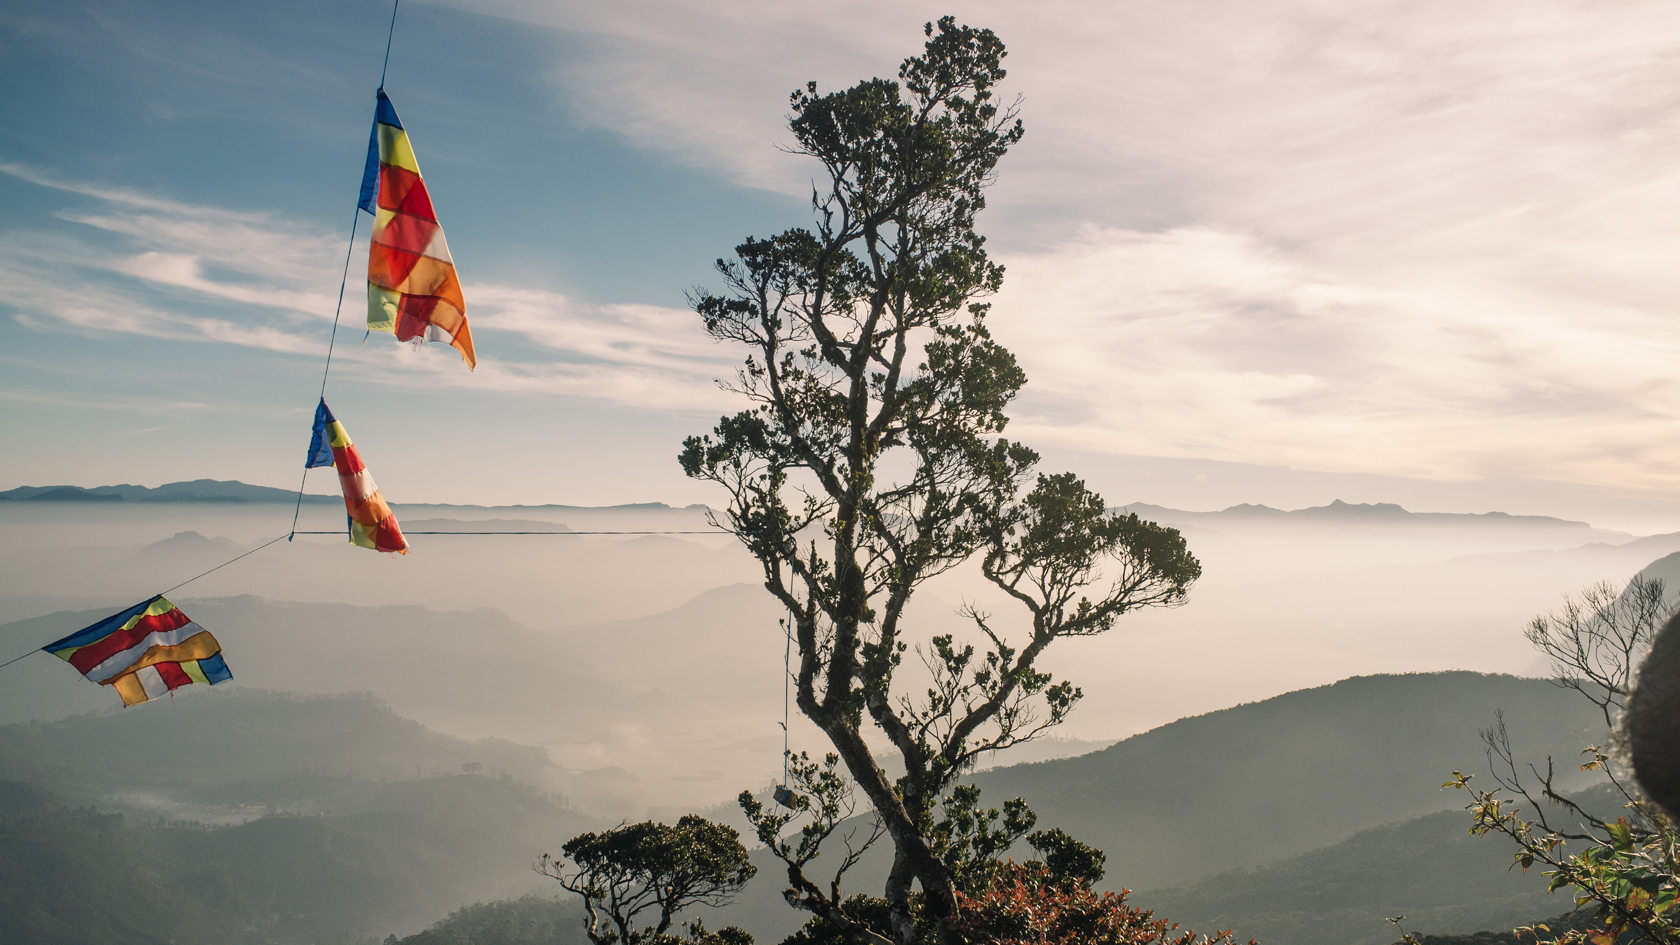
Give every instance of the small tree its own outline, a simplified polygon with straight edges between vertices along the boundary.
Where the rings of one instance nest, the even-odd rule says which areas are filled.
[[[1607,581],[1590,585],[1576,596],[1566,598],[1561,611],[1534,617],[1524,632],[1530,643],[1548,658],[1556,684],[1576,690],[1601,709],[1606,726],[1614,726],[1626,704],[1640,655],[1648,650],[1669,612],[1664,581],[1636,576],[1623,588]]]
[[[564,860],[543,854],[536,869],[585,899],[585,931],[594,945],[654,945],[684,941],[668,934],[679,912],[693,905],[725,906],[756,872],[735,829],[689,814],[673,826],[651,821],[573,837],[563,846]],[[733,926],[709,934],[697,920],[689,926],[688,941],[715,945],[750,945],[751,937]],[[653,921],[639,923],[638,916],[651,911]]]
[[[1606,747],[1587,746],[1582,770],[1602,771],[1623,800],[1626,813],[1609,822],[1555,790],[1553,763],[1548,757],[1545,770],[1517,762],[1502,717],[1484,734],[1495,787],[1489,791],[1472,787],[1471,777],[1456,771],[1445,786],[1470,792],[1473,835],[1502,834],[1518,846],[1513,863],[1525,872],[1539,863],[1551,880],[1549,890],[1574,889],[1576,908],[1596,907],[1597,929],[1551,930],[1542,924],[1517,931],[1534,935],[1537,945],[1615,945],[1620,941],[1680,944],[1680,833],[1670,815],[1648,799]],[[1525,635],[1550,658],[1557,684],[1579,691],[1600,710],[1609,726],[1618,726],[1632,686],[1634,670],[1668,615],[1663,582],[1636,577],[1624,589],[1602,582],[1567,600],[1561,611],[1532,620]],[[1570,852],[1569,843],[1580,844],[1579,852]]]
[[[825,886],[804,874],[817,849],[806,841],[770,846],[787,864],[791,901],[860,940],[909,945],[917,937],[911,894],[920,885],[931,924],[943,941],[955,941],[959,886],[935,833],[935,812],[961,772],[982,755],[1028,740],[1063,720],[1082,692],[1036,668],[1041,653],[1057,639],[1101,634],[1132,609],[1180,604],[1201,568],[1176,531],[1107,511],[1103,501],[1072,474],[1035,475],[1036,453],[1000,436],[1025,374],[986,328],[987,298],[1003,281],[973,225],[1001,157],[1024,133],[1013,109],[994,102],[1005,50],[992,31],[958,26],[948,17],[925,27],[925,52],[902,63],[896,82],[877,78],[825,95],[812,83],[791,96],[794,151],[820,161],[827,179],[812,191],[815,227],[747,241],[716,265],[726,290],[698,292],[691,301],[712,337],[748,348],[734,388],[754,405],[685,443],[680,460],[688,475],[722,485],[730,497],[718,523],[739,537],[762,564],[766,589],[791,612],[798,709],[822,730],[891,842],[893,859],[885,891],[889,928],[849,912],[837,880]],[[973,558],[986,579],[1021,609],[1019,620],[998,619],[972,606],[964,611],[984,650],[939,635],[918,649],[933,678],[924,698],[896,690],[895,677],[915,635],[904,610],[917,587]],[[863,730],[872,725],[903,761],[903,777],[887,776]],[[836,828],[817,807],[805,830],[827,837]],[[760,810],[754,829],[787,826],[786,816]]]
[[[958,925],[971,945],[1233,945],[1234,940],[1229,929],[1208,939],[1128,903],[1129,889],[1116,893],[1096,893],[1087,882],[1073,881],[1049,865],[1035,861],[1024,864],[1004,864],[981,894],[961,897],[966,910]]]

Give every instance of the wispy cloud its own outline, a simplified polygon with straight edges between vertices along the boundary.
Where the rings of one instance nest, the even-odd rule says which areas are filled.
[[[1671,480],[1680,432],[1680,386],[1672,367],[1680,353],[1680,333],[1623,334],[1583,316],[1575,300],[1501,291],[1501,287],[1399,284],[1323,263],[1314,264],[1254,236],[1198,227],[1151,233],[1092,228],[1050,252],[1009,256],[1009,280],[997,303],[994,331],[1017,351],[1031,379],[1014,433],[1078,450],[1227,460],[1272,465],[1438,478],[1541,477],[1652,487]]]
[[[1388,0],[1355,8],[1302,0],[1243,6],[1205,2],[1012,4],[994,0],[951,5],[959,20],[996,29],[1011,49],[1004,95],[1022,94],[1028,138],[1005,162],[985,228],[1010,272],[994,321],[1034,376],[1017,431],[1085,450],[1211,458],[1321,470],[1447,477],[1519,476],[1650,487],[1680,482],[1680,424],[1672,369],[1680,342],[1672,304],[1680,288],[1680,7],[1648,0],[1609,7],[1584,0],[1541,0],[1514,16],[1504,3]],[[472,6],[572,34],[553,75],[559,95],[581,114],[638,144],[755,186],[798,193],[814,169],[779,151],[786,92],[813,78],[829,89],[892,70],[918,47],[919,18],[889,2],[848,3],[843,12],[767,1],[704,9],[668,0],[606,5],[497,0]]]
[[[173,401],[141,396],[113,398],[93,398],[69,396],[48,391],[24,389],[0,389],[0,400],[42,406],[53,406],[105,411],[128,411],[149,414],[159,414],[183,411],[198,411],[210,409],[211,405],[202,402],[186,401]],[[163,428],[149,428],[146,432]]]
[[[172,201],[132,190],[58,179],[30,168],[0,164],[0,172],[94,200],[96,210],[62,210],[58,218],[115,239],[97,239],[87,229],[61,233],[13,231],[0,240],[0,281],[20,323],[35,330],[130,334],[181,341],[220,343],[299,356],[324,355],[335,296],[320,289],[339,281],[344,237],[311,229],[275,214],[239,212]],[[552,291],[478,283],[465,285],[481,360],[476,373],[462,372],[457,354],[446,346],[396,346],[384,335],[366,347],[354,344],[362,309],[359,271],[352,273],[336,358],[355,365],[359,377],[379,384],[412,385],[422,376],[428,384],[576,397],[648,409],[711,411],[727,403],[712,379],[732,373],[732,359],[713,346],[690,312],[645,305],[589,305]]]

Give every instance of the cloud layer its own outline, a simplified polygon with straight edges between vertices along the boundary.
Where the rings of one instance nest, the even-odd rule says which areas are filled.
[[[22,166],[0,165],[0,172],[88,199],[93,209],[60,212],[59,219],[78,225],[67,232],[11,232],[0,246],[0,278],[21,322],[38,330],[133,334],[179,341],[211,342],[309,357],[324,357],[337,295],[319,291],[341,274],[344,236],[321,232],[274,214],[248,214],[163,200],[127,190],[59,180]],[[457,354],[443,346],[394,346],[386,336],[359,348],[355,342],[362,326],[365,245],[353,256],[334,359],[353,363],[360,379],[391,385],[414,385],[417,370],[428,385],[470,385],[476,389],[566,395],[649,410],[690,410],[728,406],[712,379],[730,374],[731,366],[688,311],[646,305],[582,303],[558,292],[483,283],[465,285],[472,322],[484,356],[472,375],[461,370]]]
[[[1008,94],[1020,93],[1029,137],[1005,163],[985,228],[1011,273],[994,320],[1034,377],[1020,431],[1079,449],[1444,478],[1533,477],[1642,488],[1680,485],[1673,376],[1680,252],[1680,6],[1548,0],[1514,11],[1494,2],[1223,4],[1161,1],[1125,5],[960,3],[950,7],[960,20],[996,29],[1010,47]],[[799,194],[813,169],[777,150],[787,91],[813,78],[829,89],[892,70],[918,47],[920,16],[888,2],[818,7],[751,1],[703,9],[663,0],[608,6],[495,0],[470,6],[570,34],[553,74],[558,94],[578,113],[635,143],[759,187]]]
[[[1680,225],[1680,6],[1642,0],[1608,7],[1583,0],[1538,0],[1520,11],[1493,2],[1378,2],[1354,7],[1308,0],[1252,5],[1154,1],[1128,4],[967,2],[947,6],[960,20],[997,29],[1011,50],[1005,95],[1020,94],[1029,136],[1006,161],[983,226],[1009,274],[993,323],[1033,378],[1012,433],[1064,449],[1447,479],[1534,478],[1643,490],[1680,486],[1680,423],[1676,423]],[[514,21],[553,41],[546,76],[566,117],[741,186],[801,195],[815,167],[780,150],[787,92],[812,78],[828,90],[893,70],[918,48],[924,13],[876,0],[819,6],[749,0],[705,7],[665,0],[604,4],[479,0],[437,6]],[[59,226],[6,230],[0,274],[20,321],[43,330],[142,334],[308,357],[324,348],[343,236],[284,216],[193,206],[7,166],[4,172],[75,195]],[[472,283],[466,289],[485,360],[469,377],[450,353],[385,344],[339,348],[366,379],[560,395],[646,410],[714,413],[731,405],[711,381],[731,375],[738,353],[712,345],[681,308],[626,304],[533,285]],[[351,272],[348,325],[359,326],[359,272]]]

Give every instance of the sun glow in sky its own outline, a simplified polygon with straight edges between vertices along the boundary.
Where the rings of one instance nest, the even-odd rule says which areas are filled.
[[[1010,430],[1115,500],[1200,508],[1389,500],[1420,510],[1549,513],[1642,532],[1680,527],[1680,6],[1653,2],[1196,3],[720,3],[406,2],[400,9],[386,87],[407,125],[464,282],[481,367],[470,375],[445,345],[414,350],[382,335],[361,343],[363,248],[356,247],[328,397],[393,500],[504,503],[718,502],[676,469],[677,444],[737,405],[714,385],[741,357],[706,338],[683,298],[740,239],[807,223],[812,163],[782,151],[787,93],[812,78],[825,90],[891,72],[919,47],[921,22],[949,13],[1000,33],[1028,137],[1005,161],[980,228],[1009,273],[992,324],[1031,378]],[[362,165],[390,7],[381,3],[19,2],[0,9],[0,427],[9,444],[0,487],[219,478],[290,487],[303,459]]]

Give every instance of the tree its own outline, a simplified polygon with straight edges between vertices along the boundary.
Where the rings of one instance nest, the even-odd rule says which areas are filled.
[[[1535,617],[1524,632],[1530,643],[1548,658],[1556,684],[1576,690],[1601,710],[1606,726],[1614,726],[1625,707],[1639,656],[1648,650],[1668,613],[1664,581],[1635,576],[1624,589],[1606,581],[1590,585],[1576,596],[1568,598],[1560,611]]]
[[[1036,668],[1040,656],[1056,639],[1101,634],[1132,609],[1180,604],[1201,570],[1177,531],[1106,510],[1103,500],[1072,474],[1036,475],[1036,453],[1003,437],[1007,407],[1026,380],[1023,371],[986,328],[987,302],[1004,278],[974,227],[999,160],[1024,132],[1015,110],[993,100],[1006,50],[992,31],[961,26],[948,17],[927,26],[924,53],[902,62],[897,81],[876,78],[824,95],[811,83],[791,96],[793,151],[820,161],[827,180],[812,191],[815,226],[744,242],[716,266],[726,289],[696,292],[690,301],[713,337],[748,349],[732,388],[752,405],[686,442],[679,460],[688,475],[723,486],[729,502],[717,520],[760,560],[767,590],[790,611],[798,708],[823,731],[893,847],[885,894],[890,928],[848,913],[837,879],[826,888],[804,874],[816,849],[786,848],[791,900],[861,940],[907,945],[917,938],[910,894],[918,883],[940,940],[954,941],[959,891],[934,831],[934,814],[954,782],[980,755],[1028,740],[1063,720],[1082,692]],[[1018,620],[999,619],[972,606],[964,612],[984,650],[942,634],[917,648],[933,679],[925,698],[911,698],[894,685],[915,630],[904,623],[905,604],[925,582],[970,560],[1020,611]],[[871,725],[901,757],[905,774],[889,778],[864,732]]]
[[[1609,822],[1554,789],[1552,760],[1548,758],[1543,772],[1535,765],[1519,766],[1501,717],[1493,729],[1483,733],[1496,787],[1486,791],[1471,786],[1471,777],[1455,771],[1445,786],[1470,792],[1474,835],[1501,834],[1517,844],[1513,863],[1525,872],[1540,863],[1552,890],[1573,888],[1577,908],[1596,907],[1596,929],[1552,929],[1542,924],[1518,931],[1534,935],[1535,943],[1613,945],[1619,941],[1680,944],[1680,834],[1672,817],[1644,794],[1609,748],[1588,745],[1582,770],[1604,771],[1628,812]],[[1604,582],[1587,588],[1556,613],[1535,618],[1526,630],[1529,641],[1550,658],[1557,683],[1580,692],[1601,710],[1608,725],[1619,728],[1640,656],[1648,650],[1669,613],[1662,581],[1635,577],[1625,589]],[[1581,845],[1578,854],[1567,849],[1571,842]]]
[[[585,931],[594,945],[656,945],[686,941],[668,934],[680,912],[693,905],[725,906],[756,872],[735,829],[689,814],[673,826],[651,821],[573,837],[563,846],[564,860],[543,854],[536,869],[585,899]],[[689,925],[688,942],[709,945],[750,945],[751,937],[732,926],[709,934],[697,920]],[[651,911],[656,917],[652,923],[638,925],[638,915]]]
[[[962,896],[966,911],[960,922],[968,941],[978,945],[1232,945],[1234,940],[1229,929],[1211,938],[1200,938],[1191,930],[1179,930],[1177,925],[1127,903],[1129,891],[1097,894],[1086,881],[1072,881],[1045,863],[1031,862],[1021,865],[1005,864],[979,896]]]

